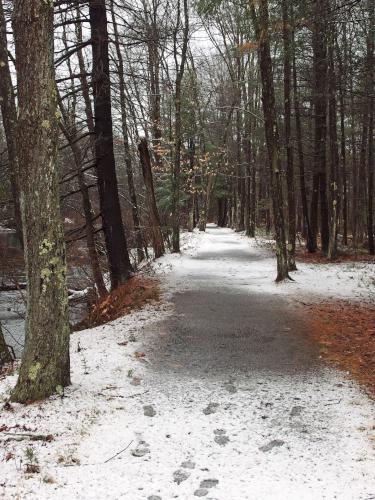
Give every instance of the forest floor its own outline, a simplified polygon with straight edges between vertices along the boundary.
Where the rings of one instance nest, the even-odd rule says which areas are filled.
[[[0,497],[38,499],[56,498],[153,500],[206,498],[212,500],[308,500],[312,499],[369,500],[375,498],[375,404],[360,383],[349,376],[350,371],[362,382],[370,384],[356,373],[366,371],[356,356],[348,356],[339,339],[347,334],[344,321],[337,329],[337,317],[353,317],[353,328],[359,309],[364,315],[354,337],[365,331],[365,340],[372,346],[371,309],[374,304],[374,264],[364,262],[328,264],[300,263],[291,283],[275,284],[275,260],[262,241],[251,241],[230,230],[210,226],[206,233],[185,234],[182,255],[168,255],[154,263],[153,272],[160,284],[163,299],[105,325],[71,334],[72,383],[63,396],[27,406],[6,404],[0,415]],[[4,401],[17,378],[13,375],[0,380],[0,396]],[[31,441],[29,435],[42,435],[42,441]]]

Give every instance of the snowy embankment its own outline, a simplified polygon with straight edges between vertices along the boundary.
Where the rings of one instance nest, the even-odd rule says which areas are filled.
[[[301,374],[252,372],[233,378],[201,378],[195,373],[176,375],[171,369],[179,370],[177,361],[170,359],[171,371],[155,373],[151,353],[155,338],[169,333],[156,325],[174,315],[173,304],[168,302],[176,292],[195,291],[208,284],[213,290],[226,287],[234,292],[261,293],[265,298],[285,294],[291,299],[309,297],[312,291],[318,296],[341,296],[358,300],[370,300],[370,292],[361,277],[347,263],[332,266],[300,264],[293,283],[275,285],[275,260],[268,251],[235,233],[221,239],[209,233],[183,234],[183,255],[168,255],[156,262],[154,268],[165,290],[165,303],[136,312],[103,326],[73,334],[71,340],[72,386],[67,389],[64,396],[28,406],[12,405],[0,411],[0,497],[9,498],[48,499],[52,498],[153,500],[177,498],[187,500],[199,497],[215,500],[298,500],[323,499],[368,500],[375,494],[373,432],[374,406],[355,384],[344,380],[340,373],[325,368]],[[0,397],[5,401],[16,379],[12,376],[0,382]],[[30,435],[53,435],[45,441],[30,441]],[[35,465],[39,473],[29,474],[25,472],[26,465]],[[249,260],[232,258],[249,252]],[[13,433],[22,434],[22,441],[15,441]],[[209,255],[206,259],[194,259],[198,251],[200,256]],[[210,259],[214,244],[217,257]]]

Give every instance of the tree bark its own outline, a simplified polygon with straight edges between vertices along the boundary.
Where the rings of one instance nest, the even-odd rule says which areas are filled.
[[[121,120],[124,149],[125,162],[131,208],[135,235],[135,239],[137,250],[138,261],[141,262],[145,257],[143,249],[144,245],[140,225],[140,220],[137,197],[134,182],[133,170],[128,132],[128,123],[126,105],[125,85],[124,64],[120,46],[118,30],[114,8],[114,2],[111,0],[111,14],[114,33],[114,41],[117,58],[117,64],[119,87],[120,94]]]
[[[91,30],[91,38],[93,58],[93,79],[95,126],[95,149],[97,165],[98,185],[103,226],[108,256],[112,290],[125,282],[132,274],[132,267],[130,262],[124,230],[119,199],[113,144],[112,118],[110,86],[107,21],[105,0],[90,0],[89,11]]]
[[[367,38],[367,79],[368,83],[367,87],[368,111],[369,115],[368,124],[369,122],[368,128],[369,132],[368,137],[368,192],[367,221],[367,228],[369,251],[370,255],[375,255],[374,228],[373,202],[374,192],[374,134],[374,108],[375,72],[374,68],[375,62],[374,52],[375,50],[375,0],[368,0],[369,20],[370,20],[369,31]]]
[[[331,31],[328,51],[329,55],[329,134],[330,156],[330,224],[328,252],[327,256],[329,260],[334,260],[337,256],[337,243],[339,216],[340,210],[339,203],[340,199],[338,185],[338,177],[339,157],[338,146],[337,123],[336,85],[336,79],[334,59],[334,35]]]
[[[14,4],[14,30],[18,84],[19,117],[17,131],[17,146],[20,176],[21,204],[28,289],[26,327],[26,341],[18,381],[10,399],[21,403],[42,399],[56,392],[61,392],[70,382],[68,299],[64,238],[64,233],[60,213],[57,168],[58,117],[55,87],[54,66],[53,6],[51,2],[41,2],[37,0],[16,0]]]
[[[265,131],[269,162],[273,211],[276,239],[277,275],[276,281],[281,281],[285,279],[289,279],[288,268],[288,260],[286,238],[286,230],[284,216],[284,204],[282,187],[280,146],[276,113],[272,63],[269,38],[269,25],[268,0],[260,0],[259,5],[259,12],[258,17],[255,11],[254,3],[250,0],[250,7],[254,26],[259,46],[260,71],[262,82],[262,95],[263,109],[265,124]]]
[[[297,270],[295,259],[296,239],[296,207],[295,196],[294,173],[294,161],[291,122],[291,52],[292,46],[291,25],[289,11],[289,4],[288,0],[283,0],[282,5],[283,27],[284,66],[284,102],[285,124],[285,143],[287,159],[287,166],[286,170],[287,176],[288,216],[288,261],[289,271]]]
[[[14,216],[17,235],[22,246],[23,242],[22,227],[19,191],[18,168],[18,162],[16,146],[16,137],[17,113],[13,88],[10,71],[8,58],[6,30],[6,22],[2,0],[0,0],[0,106],[8,152],[9,172],[10,181],[14,206]]]
[[[327,25],[328,5],[326,0],[315,0],[314,5],[313,40],[314,81],[315,136],[314,143],[314,162],[313,189],[311,209],[311,225],[313,242],[310,249],[311,253],[317,249],[318,219],[318,199],[320,202],[320,223],[322,251],[326,254],[328,250],[329,238],[328,205],[327,200],[326,152],[327,90]]]
[[[160,218],[155,197],[153,180],[151,162],[150,154],[146,138],[142,139],[138,146],[144,181],[146,188],[147,194],[146,198],[151,228],[154,253],[155,258],[161,257],[165,252],[163,236],[161,229]]]
[[[0,325],[0,369],[2,368],[4,364],[9,363],[12,361],[12,357],[9,349],[5,341],[1,325],[1,322]]]
[[[293,86],[295,117],[296,136],[298,153],[299,169],[299,183],[303,216],[304,230],[304,235],[306,236],[307,248],[309,252],[315,251],[313,235],[312,236],[310,221],[308,206],[308,200],[306,184],[304,151],[303,149],[302,132],[302,126],[300,112],[300,105],[297,81],[297,74],[295,56],[295,52],[293,55]]]
[[[172,170],[172,251],[176,253],[180,252],[180,182],[181,160],[182,136],[181,96],[182,86],[182,82],[185,69],[187,55],[189,28],[189,17],[187,0],[183,0],[183,15],[184,21],[181,57],[180,63],[178,63],[177,44],[177,33],[175,33],[174,44],[174,54],[176,69],[175,94],[175,115],[174,138],[174,160]],[[178,11],[176,32],[179,28],[179,23],[181,15],[180,8],[180,0],[178,0]]]

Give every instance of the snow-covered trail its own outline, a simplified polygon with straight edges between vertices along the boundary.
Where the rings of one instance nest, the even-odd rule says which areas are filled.
[[[133,322],[133,329],[138,341],[133,347],[147,355],[145,362],[114,354],[121,329],[126,330],[127,319],[104,328],[97,345],[88,345],[86,331],[78,335],[87,353],[88,375],[78,382],[84,384],[80,397],[98,405],[98,413],[80,434],[74,434],[67,446],[77,461],[68,467],[50,466],[49,471],[55,481],[51,484],[24,479],[20,492],[28,492],[27,498],[53,498],[154,500],[207,498],[213,500],[369,500],[375,498],[374,405],[355,384],[320,360],[315,346],[309,342],[304,321],[295,313],[293,305],[296,293],[303,293],[299,283],[279,286],[273,283],[275,262],[269,255],[230,230],[209,227],[207,233],[198,237],[198,248],[161,259],[157,265],[168,298],[173,306],[168,313],[158,314],[157,320],[147,320],[142,328]],[[96,391],[106,395],[105,401],[94,395],[89,378]],[[101,350],[92,356],[89,349]],[[96,362],[98,372],[91,374]]]
[[[320,364],[314,347],[306,339],[303,323],[293,313],[281,292],[262,293],[257,281],[266,279],[263,253],[249,247],[248,242],[228,230],[210,228],[195,255],[185,255],[166,258],[173,268],[166,275],[175,308],[171,316],[146,328],[143,349],[151,362],[143,374],[144,395],[125,404],[124,411],[103,418],[81,444],[79,453],[83,463],[96,463],[132,440],[131,448],[143,457],[134,457],[130,452],[100,469],[87,467],[85,473],[85,498],[172,499],[192,499],[197,496],[220,500],[271,499],[369,499],[375,496],[375,453],[365,433],[373,423],[373,406],[359,390],[336,372]],[[82,491],[69,471],[66,490],[73,495]],[[150,404],[156,414],[152,417],[143,414]]]

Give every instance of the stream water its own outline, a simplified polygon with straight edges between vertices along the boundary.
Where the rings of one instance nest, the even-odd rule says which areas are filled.
[[[24,347],[25,329],[25,292],[22,293],[17,291],[15,292],[0,292],[0,321],[6,342],[13,350],[16,358],[20,358]],[[81,321],[87,312],[87,305],[83,302],[70,304],[69,309],[69,315],[70,323],[73,325]]]

